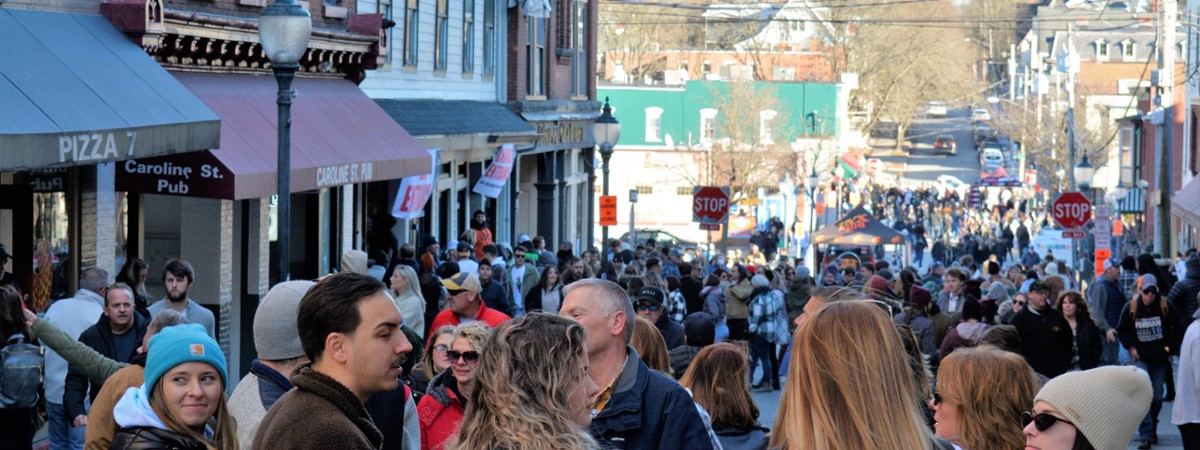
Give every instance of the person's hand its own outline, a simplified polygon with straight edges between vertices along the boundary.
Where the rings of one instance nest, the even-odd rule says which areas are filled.
[[[1117,338],[1115,329],[1109,329],[1106,334],[1107,340],[1110,343],[1116,342]]]
[[[77,427],[82,427],[87,425],[87,415],[77,415],[72,422],[72,426]]]
[[[1131,361],[1136,361],[1140,359],[1137,351],[1136,348],[1131,348],[1130,347],[1129,352],[1131,359]]]
[[[23,310],[25,322],[28,327],[32,327],[38,318],[36,314],[27,308]]]

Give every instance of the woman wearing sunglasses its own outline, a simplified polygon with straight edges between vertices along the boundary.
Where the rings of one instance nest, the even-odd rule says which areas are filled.
[[[446,354],[453,340],[456,326],[452,325],[444,325],[432,331],[420,363],[415,368],[409,381],[409,386],[413,393],[414,399],[418,404],[425,395],[431,380],[450,366],[449,360]]]
[[[1024,444],[1018,423],[1014,420],[1030,403],[1036,392],[1039,380],[1021,355],[1004,351],[991,346],[962,348],[954,351],[944,358],[938,371],[937,388],[929,405],[934,411],[934,427],[936,436],[948,440],[966,450],[980,450],[987,449],[1010,450],[1022,449]],[[1001,384],[994,380],[1005,380]]]
[[[457,434],[464,415],[467,400],[476,386],[475,379],[480,356],[492,331],[486,324],[479,321],[457,326],[450,345],[445,354],[450,364],[448,368],[435,376],[430,383],[425,396],[420,401],[417,408],[420,420],[421,450],[444,449],[451,437]]]
[[[1150,408],[1152,393],[1149,376],[1145,372],[1131,366],[1105,366],[1085,371],[1065,373],[1047,382],[1035,397],[1033,410],[1023,413],[1020,419],[1026,439],[1026,449],[1049,450],[1115,450],[1127,448],[1133,435],[1142,419]]]

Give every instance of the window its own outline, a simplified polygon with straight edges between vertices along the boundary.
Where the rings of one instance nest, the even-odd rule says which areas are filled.
[[[393,37],[393,29],[383,29],[384,33],[382,45],[389,50],[385,59],[387,63],[391,63],[393,59],[393,53],[394,49],[392,35]],[[381,14],[387,20],[394,20],[393,15],[392,0],[378,0],[377,5],[377,13]]]
[[[701,120],[700,123],[701,143],[711,143],[716,135],[716,118],[718,111],[715,109],[710,108],[700,109]]]
[[[702,73],[704,74],[708,74],[712,73],[712,62],[705,59],[702,63]]]
[[[547,20],[534,17],[526,14],[527,26],[527,97],[545,97],[545,77],[546,47],[547,31],[546,33]]]
[[[435,31],[435,47],[434,56],[435,60],[434,67],[435,70],[446,70],[447,63],[448,43],[448,0],[436,0]]]
[[[694,186],[678,186],[677,188],[676,195],[681,196],[692,196],[694,193]]]
[[[405,9],[405,31],[403,64],[407,66],[417,66],[418,62],[419,17],[418,0],[405,0],[406,4]]]
[[[573,96],[584,97],[588,95],[587,81],[588,77],[587,38],[586,34],[587,18],[587,3],[582,0],[571,0],[571,48],[575,50],[572,59],[572,87],[571,92]]]
[[[1131,59],[1135,58],[1135,43],[1131,40],[1127,40],[1122,43],[1122,55],[1124,59]]]
[[[646,194],[653,194],[653,186],[643,185],[637,185],[636,189],[639,195]]]
[[[1097,59],[1102,60],[1107,60],[1109,56],[1109,45],[1103,38],[1095,42],[1096,47],[1096,51]]]
[[[484,0],[483,49],[484,53],[483,70],[483,74],[486,76],[494,75],[495,59],[496,52],[495,47],[496,38],[495,33],[496,23],[495,0]]]
[[[463,46],[462,50],[463,54],[462,64],[464,73],[469,73],[473,72],[474,66],[474,48],[473,44],[474,26],[475,0],[464,0],[463,27]]]
[[[646,118],[645,137],[646,142],[662,142],[661,117],[663,112],[663,108],[653,107],[649,107],[645,109]]]
[[[1125,185],[1129,186],[1136,182],[1135,170],[1134,139],[1134,129],[1131,127],[1122,127],[1119,131],[1120,161],[1120,182]]]
[[[759,139],[761,143],[768,144],[773,144],[774,122],[778,113],[773,110],[765,110],[760,112],[760,135]]]

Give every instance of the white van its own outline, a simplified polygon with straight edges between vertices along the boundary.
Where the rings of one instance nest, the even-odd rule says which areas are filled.
[[[994,148],[985,148],[981,154],[980,164],[985,171],[991,172],[1003,166],[1004,158],[1000,149]]]

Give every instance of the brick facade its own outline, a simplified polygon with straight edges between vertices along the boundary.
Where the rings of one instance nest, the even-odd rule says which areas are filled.
[[[571,86],[572,78],[572,59],[582,57],[587,59],[586,99],[595,99],[596,82],[595,78],[596,70],[598,0],[587,1],[587,24],[583,55],[572,54],[571,49],[566,47],[570,42],[570,16],[571,0],[559,0],[554,3],[547,26],[545,75],[546,76],[546,100],[572,100]],[[508,77],[507,97],[510,101],[525,102],[528,83],[527,68],[529,57],[527,49],[529,19],[522,7],[508,8],[507,44],[508,64],[506,68]]]

